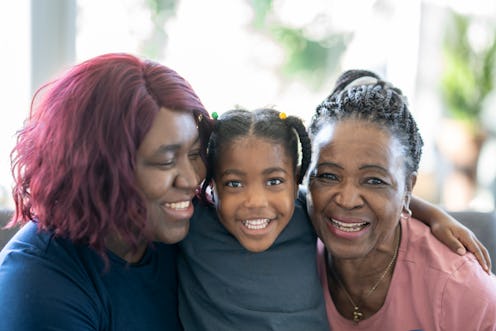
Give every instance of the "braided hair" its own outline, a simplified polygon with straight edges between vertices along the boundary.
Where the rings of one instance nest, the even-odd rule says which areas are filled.
[[[268,108],[262,108],[252,111],[237,109],[228,111],[223,114],[214,121],[214,127],[207,146],[207,174],[200,194],[203,200],[207,200],[207,196],[206,192],[214,176],[215,169],[217,169],[217,162],[224,147],[241,137],[253,136],[267,139],[284,147],[287,154],[291,159],[294,170],[296,174],[301,150],[301,159],[298,175],[297,184],[301,184],[303,177],[307,170],[311,160],[311,142],[306,129],[301,119],[294,116],[288,116],[276,110]]]
[[[384,81],[375,73],[365,70],[350,70],[345,72],[339,77],[333,90],[329,96],[317,107],[312,119],[309,130],[312,137],[316,136],[325,124],[334,124],[347,119],[356,119],[376,124],[388,130],[392,136],[398,139],[403,149],[407,171],[411,173],[418,170],[422,150],[423,142],[416,123],[408,108],[406,97],[402,94],[401,90]]]

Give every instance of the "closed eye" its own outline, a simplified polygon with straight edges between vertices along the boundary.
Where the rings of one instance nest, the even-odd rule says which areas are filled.
[[[199,150],[194,150],[189,153],[188,156],[191,160],[196,160],[201,157],[200,152],[200,150],[198,149]]]
[[[150,163],[152,164],[152,165],[160,168],[164,168],[168,169],[174,167],[175,165],[175,160],[165,160],[163,161],[159,161]]]

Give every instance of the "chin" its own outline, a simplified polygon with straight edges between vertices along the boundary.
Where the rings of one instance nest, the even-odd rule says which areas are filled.
[[[157,232],[155,237],[157,241],[162,242],[168,244],[174,244],[179,242],[184,239],[187,235],[189,230],[189,221],[185,221],[181,226],[168,227],[164,229],[161,229]]]
[[[272,242],[268,244],[258,244],[260,243],[253,244],[249,245],[251,244],[246,245],[242,243],[241,243],[244,248],[251,252],[255,253],[259,253],[263,252],[267,250],[272,246],[273,242]]]

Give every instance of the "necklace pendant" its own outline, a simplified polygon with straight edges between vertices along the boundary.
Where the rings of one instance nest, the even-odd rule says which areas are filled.
[[[355,324],[358,324],[363,318],[363,314],[360,310],[358,306],[354,306],[353,316],[353,320]]]

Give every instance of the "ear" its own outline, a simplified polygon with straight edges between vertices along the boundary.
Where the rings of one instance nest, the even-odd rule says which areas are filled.
[[[408,208],[409,208],[409,206],[413,190],[414,187],[416,183],[417,177],[417,172],[412,172],[409,176],[406,181],[405,194],[405,207]]]

